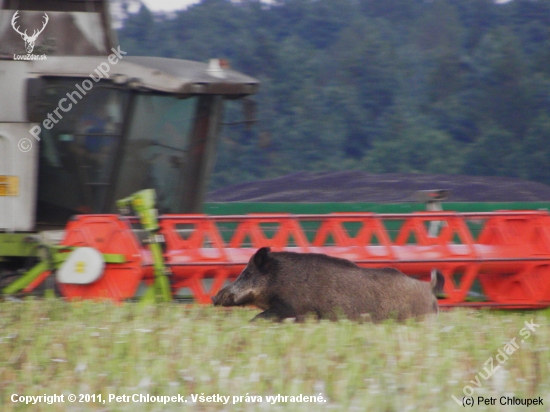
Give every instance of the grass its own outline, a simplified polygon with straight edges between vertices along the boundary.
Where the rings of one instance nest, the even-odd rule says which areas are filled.
[[[293,323],[248,322],[257,311],[239,308],[231,310],[175,303],[146,306],[131,303],[119,305],[103,302],[65,302],[61,300],[26,300],[22,302],[0,302],[0,411],[228,411],[232,410],[259,411],[272,410],[311,411],[322,410],[345,411],[439,411],[462,410],[451,397],[463,398],[463,389],[483,368],[485,362],[514,337],[521,338],[520,331],[531,318],[541,325],[509,358],[491,378],[480,380],[482,388],[476,388],[474,396],[498,397],[512,394],[518,397],[541,397],[550,404],[550,338],[549,319],[546,312],[500,313],[483,311],[457,310],[441,313],[437,323],[422,322],[363,324],[346,321]],[[154,395],[185,395],[188,402],[183,404],[133,403],[67,403],[27,405],[10,402],[11,395],[71,394],[131,395],[140,393]],[[235,404],[193,403],[190,394],[262,396],[263,403],[242,401]],[[322,395],[326,403],[265,403],[265,396],[278,395]],[[509,410],[499,406],[476,406],[476,410]],[[546,405],[528,410],[548,410]]]

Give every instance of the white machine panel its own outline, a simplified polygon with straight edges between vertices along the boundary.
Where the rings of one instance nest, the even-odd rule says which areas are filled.
[[[0,122],[26,122],[27,118],[25,110],[26,86],[26,80],[29,76],[28,71],[31,66],[29,63],[16,61],[0,60],[0,97],[9,96],[8,102],[2,101],[2,110],[0,110]]]
[[[39,144],[29,133],[30,123],[0,123],[0,231],[34,231],[37,189],[36,185]]]
[[[57,278],[58,282],[68,284],[90,284],[100,278],[103,273],[105,263],[103,257],[100,252],[93,248],[89,247],[81,247],[74,250],[67,259],[61,266],[57,272]]]

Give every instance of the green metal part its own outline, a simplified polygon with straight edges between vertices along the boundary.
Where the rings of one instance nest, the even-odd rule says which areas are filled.
[[[102,254],[103,259],[105,263],[110,263],[121,264],[126,262],[125,255],[121,254]],[[70,256],[71,252],[55,252],[52,254],[52,258],[54,265],[54,267],[57,268]],[[78,248],[72,247],[66,248],[65,246],[64,250],[70,249],[73,250]]]
[[[22,290],[28,286],[38,277],[44,272],[50,269],[58,269],[67,259],[70,256],[71,252],[66,252],[66,250],[73,250],[77,248],[73,247],[67,247],[59,245],[49,247],[49,254],[51,257],[51,261],[44,260],[40,262],[20,277],[1,290],[0,289],[0,294],[13,294]],[[102,254],[103,258],[106,263],[125,263],[126,259],[124,255],[120,254]],[[50,294],[54,291],[48,291],[47,289],[46,294]]]
[[[155,201],[156,197],[154,189],[147,189],[135,193],[128,197],[117,201],[117,207],[122,210],[127,209],[130,207],[138,214],[141,223],[144,229],[148,231],[155,231],[159,229],[157,213],[155,206]]]
[[[41,274],[49,269],[48,262],[44,261],[39,263],[19,278],[4,288],[1,292],[3,294],[13,294],[18,292],[26,287],[33,281]]]
[[[117,201],[117,207],[124,211],[128,211],[131,207],[137,214],[143,227],[149,234],[147,244],[153,258],[153,264],[155,277],[154,284],[145,293],[141,298],[141,302],[155,302],[170,301],[172,298],[171,290],[169,281],[167,277],[170,273],[164,262],[162,247],[157,232],[159,228],[157,211],[155,207],[155,201],[156,197],[154,189],[147,189],[135,193],[128,197]]]
[[[0,233],[0,257],[32,257],[37,256],[37,241],[30,235],[26,233]]]
[[[214,203],[204,203],[203,212],[208,215],[237,215],[253,213],[280,213],[303,214],[325,214],[337,212],[362,212],[385,213],[409,213],[426,210],[426,204],[414,202],[386,204],[378,203],[348,203],[338,202],[324,203],[268,202],[240,202]],[[444,201],[442,205],[444,210],[460,212],[487,212],[501,210],[538,210],[543,209],[550,210],[550,202],[450,202]]]

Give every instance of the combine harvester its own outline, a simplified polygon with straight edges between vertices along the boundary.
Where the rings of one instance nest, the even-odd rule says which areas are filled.
[[[447,279],[441,305],[510,308],[542,308],[550,305],[550,215],[544,211],[512,211],[473,213],[458,213],[435,210],[405,214],[335,213],[324,215],[258,214],[226,216],[200,215],[205,185],[213,162],[224,100],[243,99],[257,91],[258,81],[222,67],[216,59],[207,64],[171,59],[123,56],[98,83],[69,110],[59,102],[105,63],[110,52],[118,47],[104,1],[5,1],[0,13],[1,28],[0,95],[4,109],[0,114],[0,292],[5,295],[22,295],[52,290],[69,299],[93,299],[167,301],[186,288],[197,302],[206,303],[228,281],[236,277],[259,246],[270,246],[275,250],[325,253],[355,261],[365,267],[393,266],[410,275],[427,280],[432,269],[437,267]],[[14,61],[12,55],[26,51],[17,27],[42,27],[43,44],[37,40],[35,49],[46,55],[48,60]],[[43,123],[59,106],[57,124]],[[430,205],[439,200],[441,192],[427,193]],[[28,131],[42,125],[37,141]],[[254,121],[250,114],[244,122]]]

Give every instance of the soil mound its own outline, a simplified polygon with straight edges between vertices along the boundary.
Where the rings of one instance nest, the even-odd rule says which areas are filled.
[[[206,202],[362,202],[393,203],[417,201],[416,192],[420,190],[449,189],[451,193],[448,202],[505,202],[550,201],[550,186],[517,178],[503,177],[432,174],[371,174],[359,171],[325,172],[299,172],[277,178],[243,183],[212,191],[207,196]]]

